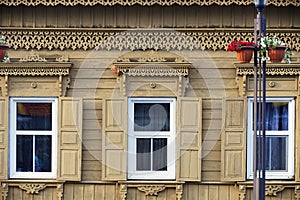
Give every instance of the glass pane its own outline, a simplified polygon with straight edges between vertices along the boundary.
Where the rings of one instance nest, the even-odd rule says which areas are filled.
[[[134,106],[134,131],[170,131],[170,104],[168,103],[135,103]]]
[[[154,139],[153,140],[153,170],[156,171],[167,171],[167,139],[165,138],[156,138]]]
[[[266,123],[266,128],[264,128],[268,131],[284,131],[288,130],[288,114],[289,116],[288,109],[288,102],[266,102],[266,117],[265,115]],[[260,125],[259,119],[258,118],[257,125],[257,130],[260,130],[259,124]]]
[[[151,170],[151,139],[147,138],[138,138],[137,141],[137,150],[136,165],[136,169],[139,170]]]
[[[265,166],[266,170],[287,170],[287,145],[286,140],[287,142],[287,137],[266,137],[265,146],[266,146],[265,151]]]
[[[32,172],[33,170],[33,136],[22,136],[18,135],[17,138],[17,153],[16,158],[17,156],[16,167],[16,171],[21,172]]]
[[[17,130],[52,130],[52,103],[24,103],[18,102],[17,105]]]
[[[52,142],[51,140],[51,136],[35,136],[35,172],[51,172],[51,146]]]

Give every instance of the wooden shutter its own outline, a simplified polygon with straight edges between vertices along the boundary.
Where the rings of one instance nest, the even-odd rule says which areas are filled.
[[[296,112],[295,116],[297,120],[296,121],[295,125],[296,129],[295,129],[296,131],[294,136],[295,140],[294,146],[295,150],[295,165],[294,163],[295,170],[294,168],[295,174],[295,181],[300,181],[300,145],[296,145],[300,143],[300,98],[298,95],[298,99],[296,107]]]
[[[80,181],[81,177],[81,168],[82,146],[82,99],[64,97],[59,99],[59,115],[58,148],[58,179],[61,180]]]
[[[228,98],[223,101],[223,125],[221,141],[221,180],[226,181],[244,181],[246,174],[246,112],[245,114],[246,109],[245,98]]]
[[[179,136],[176,138],[179,143],[179,147],[177,166],[177,176],[178,180],[189,181],[201,181],[201,154],[202,120],[202,103],[201,99],[197,98],[192,98],[184,97],[179,100],[179,109],[178,113],[179,131]]]
[[[8,107],[7,102],[8,102],[6,98],[0,98],[0,179],[6,179],[8,178],[7,173],[8,169],[7,150],[8,141],[7,132],[7,126],[8,128],[7,120],[8,112],[7,114]]]
[[[102,180],[126,180],[126,171],[127,163],[126,165],[127,158],[126,151],[127,137],[126,133],[127,125],[127,101],[123,98],[118,99],[104,99],[103,104],[103,120],[102,148],[102,161],[103,165],[102,170]]]

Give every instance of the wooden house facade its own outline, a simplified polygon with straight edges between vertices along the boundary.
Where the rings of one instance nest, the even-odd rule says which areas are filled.
[[[9,48],[7,52],[10,60],[0,63],[0,188],[2,200],[30,199],[35,200],[165,200],[253,200],[253,93],[253,63],[238,63],[234,52],[226,51],[228,45],[233,39],[253,41],[253,27],[256,11],[252,0],[71,0],[1,0],[0,5],[0,35],[4,36]],[[267,164],[266,200],[300,199],[300,99],[300,2],[296,0],[269,0],[265,11],[268,37],[279,37],[293,53],[290,64],[267,62],[267,100],[270,126],[267,130]]]

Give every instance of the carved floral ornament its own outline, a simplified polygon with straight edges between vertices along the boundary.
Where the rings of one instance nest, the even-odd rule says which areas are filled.
[[[83,30],[61,29],[53,30],[49,29],[33,30],[28,29],[16,30],[11,30],[7,29],[0,29],[0,35],[4,35],[10,48],[16,49],[35,49],[39,50],[43,49],[54,50],[52,49],[63,50],[69,49],[74,50],[80,49],[85,50],[95,49],[96,50],[138,50],[136,49],[145,50],[149,49],[160,50],[210,50],[214,51],[221,50],[226,50],[228,45],[233,38],[250,41],[253,41],[253,31],[246,29],[239,32],[235,32],[231,29],[219,31],[216,29],[171,29],[117,29],[113,30],[109,29],[105,30],[101,29],[91,29]],[[300,51],[300,32],[296,30],[287,32],[287,30],[277,30],[273,33],[271,30],[267,32],[269,37],[277,36],[293,51]]]
[[[20,5],[33,6],[42,5],[51,6],[55,6],[60,4],[66,6],[84,5],[85,6],[101,5],[106,6],[121,5],[125,6],[130,5],[128,6],[135,5],[149,6],[157,4],[164,6],[177,5],[186,6],[193,5],[208,6],[214,4],[226,6],[233,4],[242,5],[249,5],[253,4],[253,0],[201,0],[203,1],[195,0],[109,0],[111,1],[105,0],[71,0],[73,1],[65,0],[34,0],[36,1],[30,0],[2,0],[0,3],[8,6],[16,6]],[[286,1],[280,0],[270,0],[267,5],[284,6],[292,5],[295,6],[300,6],[300,2],[297,0],[290,0]]]

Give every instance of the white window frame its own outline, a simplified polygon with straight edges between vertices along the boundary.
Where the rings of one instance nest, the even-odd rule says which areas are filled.
[[[294,143],[295,121],[295,102],[294,98],[282,97],[276,97],[272,98],[267,98],[265,102],[288,102],[289,123],[287,131],[266,131],[266,136],[275,134],[279,136],[287,136],[287,145],[286,143],[287,149],[287,171],[266,171],[266,179],[290,179],[294,178]],[[254,99],[249,97],[248,102],[248,108],[247,131],[247,179],[253,179],[253,121],[252,123],[253,117],[253,105]]]
[[[57,98],[50,97],[48,98],[26,98],[16,97],[14,98],[10,98],[9,133],[9,147],[10,151],[9,158],[9,178],[40,179],[51,179],[56,178],[57,164],[57,145],[58,123],[58,102]],[[26,135],[51,135],[52,139],[51,154],[51,172],[18,172],[16,168],[16,136],[19,134]],[[34,130],[34,134],[30,130],[18,131],[16,127],[17,107],[18,102],[29,103],[52,103],[52,131],[38,131]]]
[[[175,122],[176,116],[176,98],[129,98],[128,103],[128,169],[127,178],[130,179],[160,180],[175,180],[175,150],[176,120]],[[141,131],[134,131],[134,103],[170,103],[170,131],[157,132]],[[167,171],[140,171],[136,170],[136,138],[167,138]]]

